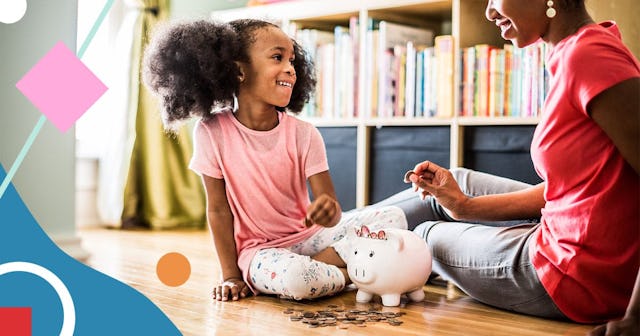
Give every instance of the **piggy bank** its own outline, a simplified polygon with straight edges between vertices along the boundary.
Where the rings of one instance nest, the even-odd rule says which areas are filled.
[[[423,301],[424,297],[423,286],[426,282],[431,272],[432,259],[430,250],[424,240],[411,231],[394,228],[389,228],[373,232],[369,230],[365,225],[350,234],[350,253],[347,264],[347,269],[349,276],[358,289],[356,296],[356,302],[370,302],[374,295],[380,295],[383,306],[399,306],[401,294],[407,294],[408,298],[415,302]]]

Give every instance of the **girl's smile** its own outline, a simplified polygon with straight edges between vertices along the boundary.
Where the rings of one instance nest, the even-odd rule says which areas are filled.
[[[249,49],[250,63],[242,63],[241,67],[246,79],[240,90],[240,98],[252,103],[261,103],[278,107],[288,106],[296,79],[295,70],[293,64],[295,57],[293,42],[285,33],[278,29],[270,27],[255,32],[255,41]]]

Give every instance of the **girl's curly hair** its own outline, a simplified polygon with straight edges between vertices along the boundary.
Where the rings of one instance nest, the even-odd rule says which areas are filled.
[[[224,23],[202,20],[172,24],[159,29],[154,35],[144,54],[142,74],[143,81],[150,90],[161,98],[162,119],[166,129],[174,129],[182,121],[195,117],[207,118],[211,115],[214,106],[231,106],[240,84],[240,71],[236,62],[250,62],[248,50],[255,41],[255,30],[271,27],[279,28],[270,22],[252,19],[242,19]],[[295,114],[299,113],[314,92],[316,81],[313,65],[302,47],[293,39],[295,57],[294,66],[297,79],[288,105],[276,108],[281,111],[287,110]]]

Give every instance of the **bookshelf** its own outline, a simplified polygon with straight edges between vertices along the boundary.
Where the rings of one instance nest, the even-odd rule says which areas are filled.
[[[355,134],[355,167],[345,180],[355,185],[349,186],[348,197],[355,194],[355,201],[351,202],[353,207],[361,207],[379,200],[380,194],[378,183],[385,184],[380,180],[393,179],[398,181],[394,190],[389,190],[390,195],[402,187],[402,173],[418,162],[429,157],[419,156],[390,163],[392,170],[375,166],[382,160],[376,151],[384,150],[377,142],[386,139],[392,134],[405,134],[418,131],[424,136],[435,134],[440,137],[445,137],[447,155],[440,156],[441,164],[450,167],[466,166],[465,158],[473,157],[468,148],[471,141],[465,135],[465,130],[473,130],[469,136],[474,139],[481,133],[477,129],[488,128],[492,132],[499,132],[503,129],[510,132],[524,128],[526,134],[533,130],[538,121],[538,117],[489,117],[459,116],[461,109],[461,67],[461,50],[481,44],[487,44],[500,47],[505,44],[494,24],[485,19],[484,12],[487,4],[486,0],[298,0],[253,7],[216,11],[211,14],[212,19],[227,21],[242,18],[255,18],[268,20],[279,24],[287,33],[304,29],[313,29],[333,32],[336,26],[349,26],[351,20],[356,17],[359,23],[366,23],[369,19],[389,21],[431,30],[435,36],[448,35],[452,36],[453,61],[448,68],[450,80],[446,98],[447,117],[371,117],[367,110],[367,94],[356,94],[355,101],[355,117],[304,117],[320,129],[337,134],[344,128],[346,134]],[[356,29],[361,38],[356,47],[359,61],[370,51],[365,38],[368,28],[366,24],[359,24]],[[369,92],[366,76],[358,76],[354,89],[359,93]],[[358,61],[356,71],[360,74],[367,73],[366,62]],[[420,150],[408,149],[406,153],[420,155],[431,155]],[[380,175],[386,169],[392,173]],[[339,172],[332,169],[332,176]],[[437,155],[442,154],[439,147]]]

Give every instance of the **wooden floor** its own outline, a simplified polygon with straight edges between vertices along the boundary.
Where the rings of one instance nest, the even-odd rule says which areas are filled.
[[[78,232],[83,241],[83,246],[91,255],[86,264],[135,288],[157,305],[174,323],[184,335],[302,335],[306,333],[317,335],[583,335],[590,330],[591,326],[551,321],[500,311],[477,302],[455,289],[429,285],[424,287],[426,297],[421,303],[407,303],[403,300],[400,307],[382,307],[378,304],[360,304],[355,302],[355,290],[351,289],[333,297],[312,301],[297,302],[268,296],[253,297],[234,302],[214,302],[209,295],[212,286],[218,278],[218,269],[211,239],[207,231],[123,231],[108,229],[82,229]],[[315,312],[329,309],[358,310],[375,310],[405,313],[399,319],[404,322],[397,327],[385,322],[366,322],[362,326],[341,323],[337,325],[310,329],[309,325],[298,321],[290,321],[290,315],[283,312],[289,308]],[[165,253],[178,252],[189,258],[192,270],[189,280],[180,287],[168,287],[161,283],[155,272],[157,262]]]

